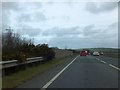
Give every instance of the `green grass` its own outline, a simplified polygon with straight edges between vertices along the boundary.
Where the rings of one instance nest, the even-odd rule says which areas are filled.
[[[44,64],[38,65],[40,66],[26,68],[26,70],[20,71],[11,75],[7,76],[4,76],[2,79],[2,88],[13,88],[21,84],[27,80],[31,79],[32,77],[36,76],[36,75],[46,71],[54,67],[62,62],[62,61],[64,61],[59,59],[64,59],[70,57],[74,57],[74,54],[73,56],[69,56],[62,58],[56,59],[50,60],[52,61],[47,62]]]

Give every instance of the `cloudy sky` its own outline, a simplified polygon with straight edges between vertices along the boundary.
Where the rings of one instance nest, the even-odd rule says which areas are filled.
[[[49,46],[53,47],[66,48],[64,47],[71,48],[91,48],[96,47],[118,47],[118,3],[116,2],[79,2],[75,1],[71,0],[72,1],[66,1],[56,2],[53,0],[49,2],[2,2],[2,31],[3,31],[10,26],[14,29],[14,32],[20,33],[23,37],[30,38],[34,38],[34,43],[37,44],[41,43],[45,43],[49,44]]]

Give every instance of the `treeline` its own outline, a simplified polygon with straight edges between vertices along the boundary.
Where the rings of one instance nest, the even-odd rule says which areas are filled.
[[[55,57],[55,53],[53,49],[48,46],[48,44],[41,44],[35,45],[31,39],[21,38],[20,34],[14,33],[13,32],[11,29],[8,29],[7,32],[2,34],[2,60],[19,60],[20,62],[26,60],[26,58],[31,57],[38,57],[42,56],[45,60],[50,60]]]

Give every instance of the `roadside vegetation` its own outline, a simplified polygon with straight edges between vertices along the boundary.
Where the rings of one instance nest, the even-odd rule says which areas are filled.
[[[8,75],[4,75],[2,78],[2,88],[13,88],[19,85],[35,76],[44,72],[56,66],[57,65],[61,64],[63,61],[63,64],[66,60],[67,59],[71,59],[71,57],[77,56],[75,55],[77,54],[73,55],[73,51],[59,49],[53,48],[51,48],[47,45],[49,44],[41,44],[35,45],[31,39],[27,39],[20,36],[19,34],[15,33],[10,29],[9,28],[6,32],[6,33],[1,34],[3,35],[2,42],[2,61],[13,60],[18,60],[19,62],[23,62],[27,59],[25,58],[36,57],[40,57],[42,56],[44,58],[45,62],[35,66],[27,67],[23,70],[19,70],[16,72]],[[12,80],[12,84],[11,82]]]
[[[120,58],[120,53],[104,53],[104,56],[114,58]]]
[[[26,60],[26,58],[33,57],[37,57],[41,56],[46,60],[51,60],[55,57],[55,53],[53,49],[48,46],[48,44],[41,44],[35,45],[32,40],[33,39],[29,39],[23,38],[19,35],[21,34],[16,33],[12,33],[14,32],[10,29],[7,29],[6,33],[1,34],[3,35],[2,38],[2,59],[3,61],[10,60],[19,60],[20,62]]]

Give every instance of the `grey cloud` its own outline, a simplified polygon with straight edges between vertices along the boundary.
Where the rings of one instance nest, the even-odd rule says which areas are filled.
[[[9,14],[8,16],[7,12],[3,12],[5,13],[2,13],[2,28],[3,32],[8,26],[9,28],[10,18],[7,18],[11,15]]]
[[[33,19],[32,18],[29,14],[20,14],[22,15],[18,16],[18,22],[29,22]]]
[[[70,38],[75,39],[73,38],[77,39],[75,38],[81,39],[79,38],[90,39],[101,39],[101,40],[106,38],[107,39],[111,38],[111,37],[117,33],[116,31],[117,30],[113,28],[116,23],[114,23],[109,25],[108,24],[108,28],[104,29],[96,27],[94,24],[86,26],[82,29],[82,28],[75,26],[77,27],[65,28],[61,28],[55,27],[51,29],[46,30],[48,31],[43,31],[41,34],[44,36],[49,36],[54,35],[58,37],[59,38],[64,38],[65,39]],[[79,35],[81,35],[84,37],[79,37]]]
[[[37,28],[26,28],[24,29],[23,27],[24,32],[30,36],[30,37],[34,37],[35,36],[40,35],[40,33],[41,29]]]
[[[115,22],[113,23],[107,26],[109,27],[105,29],[103,34],[104,36],[104,38],[109,38],[107,39],[112,38],[110,39],[114,38],[115,39],[116,38],[117,40],[118,36],[118,28],[117,24],[119,23]]]
[[[109,25],[109,27],[113,28],[117,28],[118,26],[117,27],[118,23],[116,22]]]
[[[19,33],[24,36],[24,35],[28,35],[28,36],[33,38],[34,37],[40,35],[40,33],[43,31],[39,28],[33,28],[32,26],[22,25],[18,25],[20,26],[16,29],[13,30],[18,33]]]
[[[32,20],[32,16],[33,18],[33,20],[38,20],[36,21],[41,20],[39,21],[44,20],[45,20],[45,16],[41,13],[38,14],[40,15],[36,15],[36,13],[28,14],[30,13],[21,13],[22,9],[24,11],[28,9],[34,9],[32,10],[36,9],[40,9],[42,5],[40,2],[24,2],[26,3],[20,2],[2,2],[2,24],[3,22],[2,28],[3,30],[9,26],[11,22],[10,20],[12,12],[13,14],[14,12],[17,16],[17,20],[19,24],[20,21],[21,23],[24,22],[31,22]]]
[[[114,9],[117,8],[118,4],[117,2],[108,2],[104,3],[100,6],[101,10],[105,11],[109,11]]]
[[[74,35],[73,36],[78,34],[82,34],[81,33],[80,27],[76,26],[77,27],[65,28],[61,28],[55,27],[51,29],[46,30],[49,32],[43,32],[42,34],[46,36],[49,35],[55,35],[62,38],[70,36]]]
[[[35,36],[40,35],[40,33],[41,29],[37,28],[31,29],[33,28],[29,29],[25,29],[27,30],[25,31],[30,37],[34,37]],[[29,32],[29,33],[28,34],[28,32]]]
[[[2,2],[2,8],[3,12],[5,10],[9,11],[7,10],[18,10],[19,8],[17,3],[15,2]]]
[[[69,21],[70,19],[70,17],[68,16],[63,16],[63,18],[65,21]]]
[[[116,42],[114,39],[108,40],[110,39],[101,39],[97,38],[91,39],[93,38],[86,38],[88,39],[84,38],[78,38],[74,36],[73,38],[58,38],[60,37],[53,38],[49,41],[47,43],[52,46],[59,46],[57,47],[64,48],[66,45],[68,49],[69,48],[87,48],[85,47],[89,48],[94,47],[94,48],[97,47],[116,47],[115,41]]]
[[[98,28],[94,25],[90,25],[86,26],[82,29],[81,29],[78,27],[74,27],[70,29],[71,28],[67,29],[69,28],[65,29],[61,29],[57,28],[55,29],[57,34],[56,34],[57,36],[53,38],[51,38],[48,42],[47,40],[48,44],[50,44],[52,46],[58,46],[62,48],[63,47],[67,46],[69,48],[76,47],[74,48],[79,48],[94,47],[117,47],[117,34],[115,29],[110,30],[110,27],[108,26],[114,26],[114,23],[107,26],[109,27],[105,29],[99,28]],[[77,37],[79,36],[76,36],[80,34],[85,36],[83,38]],[[50,35],[52,36],[53,35],[52,31],[51,33],[45,35]],[[73,35],[71,38],[70,35]],[[68,31],[71,33],[67,33]],[[60,29],[61,31],[61,32],[59,31]],[[64,37],[62,36],[63,34],[64,36]],[[65,31],[66,29],[66,32]]]
[[[46,21],[47,19],[44,14],[40,12],[35,12],[37,13],[28,14],[30,13],[20,13],[20,15],[18,17],[18,22],[27,22],[25,23],[30,22],[37,22]]]
[[[39,12],[40,13],[36,13],[34,17],[36,20],[37,21],[46,21],[47,19],[45,15],[43,13]]]
[[[117,28],[116,27],[117,23],[115,23],[117,22],[113,23],[107,26],[107,28],[102,29],[104,28],[99,28],[94,25],[89,25],[85,27],[84,26],[83,33],[85,38],[88,39],[92,39],[90,40],[94,39],[93,40],[95,39],[96,41],[103,40],[104,41],[105,40],[109,40],[104,42],[104,43],[109,41],[110,39],[114,38],[115,41],[117,38],[117,34],[118,36],[117,32]]]
[[[86,10],[87,10],[92,13],[98,13],[97,6],[96,7],[95,3],[87,3],[86,6]]]
[[[19,6],[24,4],[25,6],[26,4],[26,7],[32,6],[36,8],[38,8],[42,7],[42,3],[40,2],[2,2],[2,5],[3,9],[13,9],[14,10],[24,8],[25,7],[21,7],[21,8]]]
[[[2,2],[2,31],[3,31],[7,28],[8,28],[10,23],[11,11],[17,11],[19,8],[17,3],[15,2]]]
[[[51,1],[50,2],[46,2],[43,4],[46,4],[50,6],[52,6],[56,3]]]
[[[34,39],[37,44],[42,43],[47,43],[51,46],[56,46],[61,48],[65,48],[63,47],[67,46],[67,48],[78,48],[95,47],[117,47],[117,37],[116,33],[113,32],[117,32],[116,31],[112,32],[112,31],[109,26],[114,26],[114,23],[107,26],[109,27],[103,30],[102,29],[97,27],[94,25],[90,25],[86,26],[82,29],[81,27],[75,26],[77,27],[63,28],[56,27],[49,29],[43,30],[39,28],[34,28],[26,26],[23,26],[21,29],[22,35],[26,35],[26,34],[30,36],[32,38],[37,37],[37,41],[36,39]],[[84,37],[78,37],[79,34],[84,35]],[[20,32],[20,30],[17,31]],[[114,30],[113,27],[112,29]]]
[[[100,3],[100,5],[96,4],[98,3],[92,2],[88,2],[86,5],[86,10],[94,14],[99,14],[97,13],[105,12],[113,10],[117,7],[118,3],[116,2],[108,2]]]
[[[83,32],[84,36],[88,38],[91,37],[96,37],[94,36],[98,35],[98,32],[99,34],[102,30],[98,28],[96,28],[94,24],[86,26],[85,26],[83,30]]]
[[[29,36],[30,38],[33,38],[37,36],[40,35],[41,32],[43,31],[40,28],[33,28],[32,26],[27,26],[28,25],[20,24],[17,28],[11,27],[15,33],[15,32],[21,35],[21,36],[25,36],[26,35]],[[9,26],[7,26],[7,28],[4,28],[5,31]],[[5,26],[4,27],[5,27]]]
[[[33,6],[34,8],[35,9],[42,8],[42,3],[40,2],[25,2],[25,5],[28,6]]]
[[[54,46],[52,45],[57,46],[61,48],[66,48],[64,47],[71,48],[76,48],[74,47],[78,48],[81,47],[81,43],[82,44],[80,40],[80,39],[67,38],[63,39],[65,38],[53,38],[52,40],[48,42],[51,46]]]
[[[42,7],[42,3],[38,2],[2,2],[2,9],[5,10],[17,10],[15,11],[20,10],[25,10],[26,8],[30,8],[31,7],[33,9],[38,9]]]

